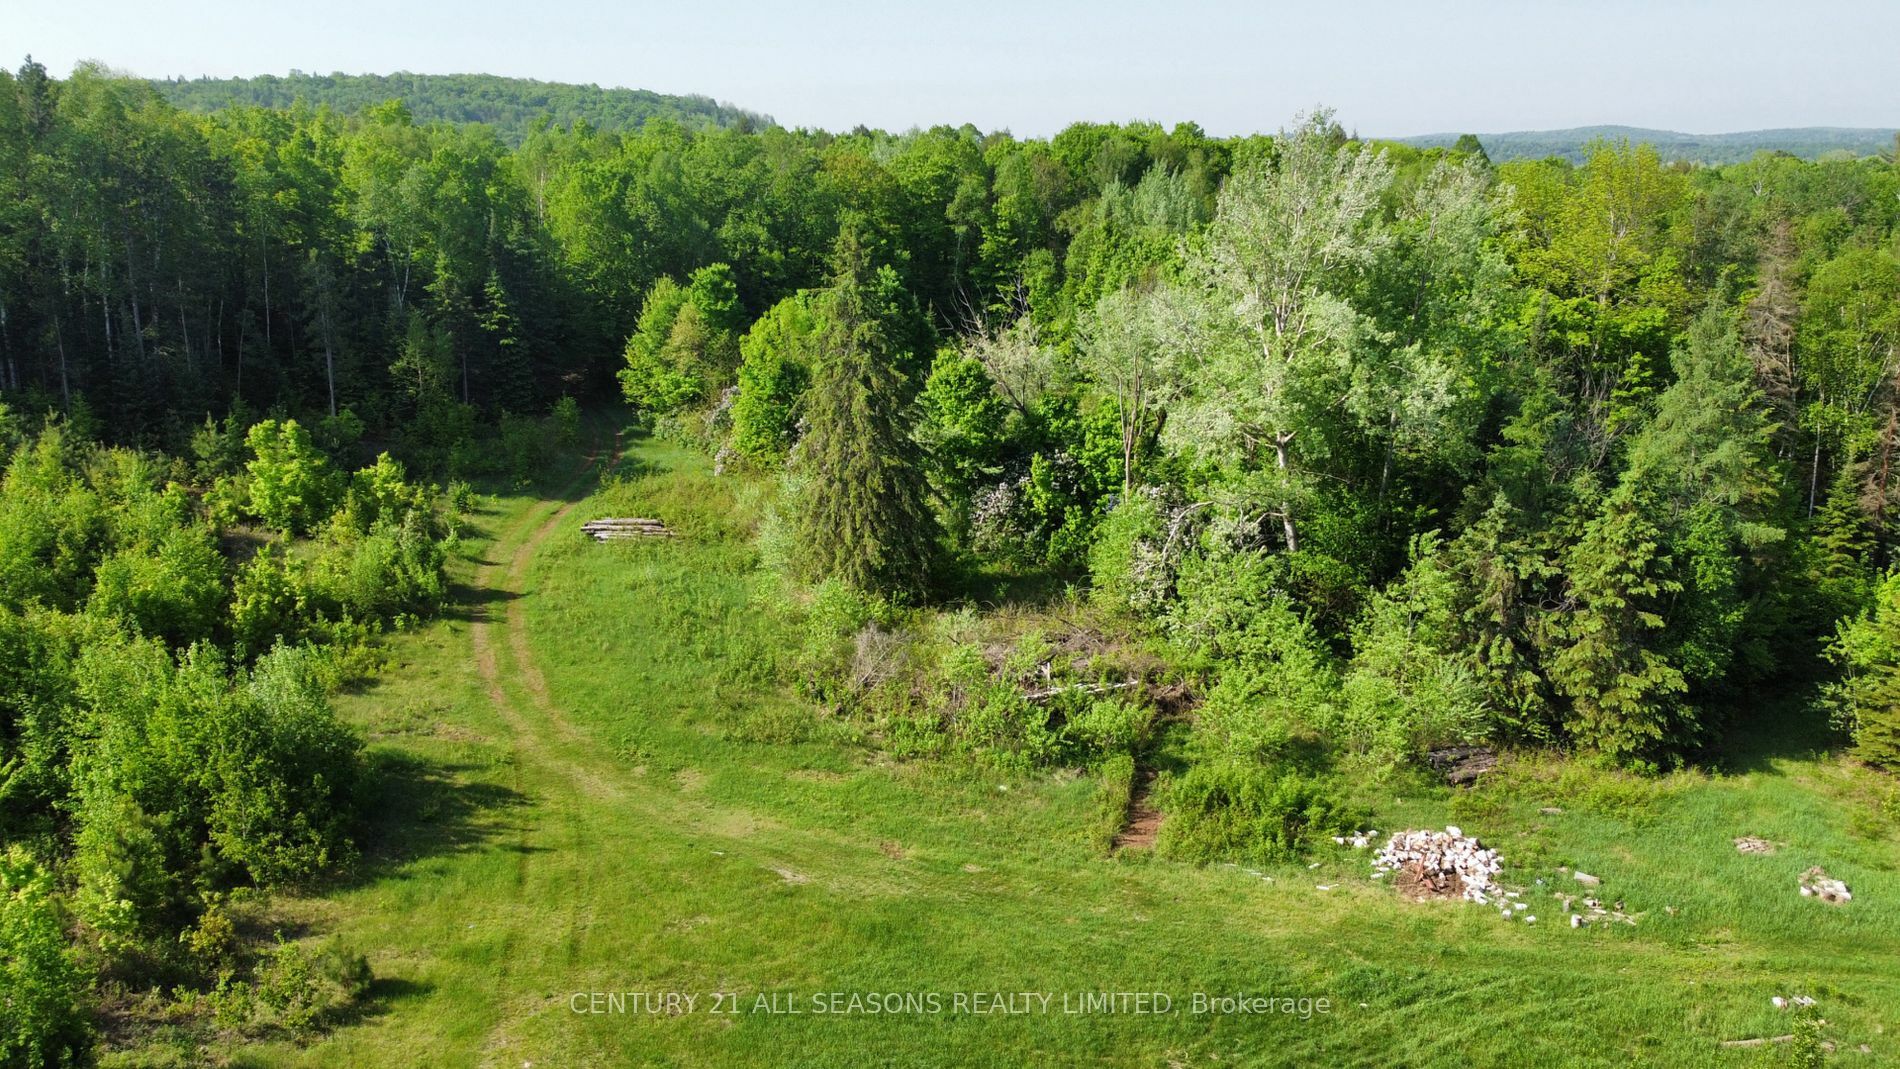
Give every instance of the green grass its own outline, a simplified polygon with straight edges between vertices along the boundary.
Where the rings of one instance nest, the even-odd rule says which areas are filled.
[[[643,440],[603,491],[562,514],[559,495],[497,500],[461,576],[487,611],[493,681],[481,671],[466,612],[393,640],[391,667],[374,685],[340,700],[390,774],[360,873],[335,891],[277,903],[288,929],[314,939],[339,936],[368,955],[379,981],[363,1014],[309,1043],[232,1044],[210,1055],[237,1065],[537,1066],[1784,1065],[1786,1046],[1723,1050],[1717,1041],[1791,1032],[1772,995],[1813,994],[1844,1065],[1900,1061],[1900,1040],[1885,1029],[1900,1001],[1900,851],[1892,828],[1867,821],[1871,776],[1824,755],[1750,755],[1742,772],[1641,784],[1538,760],[1515,763],[1486,788],[1456,796],[1424,782],[1364,788],[1382,830],[1457,822],[1502,848],[1522,885],[1575,866],[1604,878],[1602,894],[1646,915],[1638,926],[1571,931],[1554,901],[1530,896],[1540,924],[1509,923],[1475,904],[1408,904],[1367,876],[1366,854],[1341,850],[1262,872],[1104,856],[1103,811],[1125,796],[1127,773],[1004,775],[953,762],[894,763],[769,683],[777,651],[797,639],[757,607],[742,503],[700,456]],[[950,1013],[949,992],[1155,991],[1171,995],[1176,1011],[1162,1016]],[[820,992],[945,992],[944,1013],[842,1016],[810,1012]],[[1329,998],[1326,1015],[1192,1015],[1195,991]],[[570,996],[591,991],[682,991],[700,996],[694,1013],[574,1014]],[[673,540],[597,545],[575,531],[585,517],[657,513],[683,531]],[[1849,881],[1856,900],[1837,909],[1797,896],[1796,876],[1814,863]],[[1771,857],[1740,856],[1730,840],[1748,833],[1789,844]],[[708,1013],[713,991],[736,993],[743,1014]],[[805,1013],[752,1012],[764,995]]]

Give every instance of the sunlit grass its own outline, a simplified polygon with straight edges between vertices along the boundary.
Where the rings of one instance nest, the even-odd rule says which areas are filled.
[[[586,1065],[1780,1065],[1787,1048],[1720,1049],[1719,1040],[1789,1032],[1772,995],[1813,994],[1842,1059],[1900,1059],[1889,1025],[1900,1000],[1900,852],[1891,827],[1862,819],[1866,774],[1823,756],[1763,756],[1731,775],[1687,774],[1657,786],[1531,759],[1507,767],[1496,782],[1459,797],[1421,780],[1360,786],[1382,830],[1456,822],[1502,848],[1540,923],[1509,922],[1475,904],[1407,904],[1367,876],[1366,854],[1343,850],[1260,872],[1105,856],[1105,817],[1127,786],[1071,771],[1008,775],[957,762],[894,762],[781,687],[771,665],[797,637],[758,604],[745,503],[693,453],[642,440],[604,491],[569,510],[511,578],[507,565],[560,505],[528,494],[495,500],[462,578],[484,573],[521,597],[487,602],[501,709],[471,654],[469,620],[450,618],[393,641],[391,670],[343,707],[367,731],[390,784],[357,879],[333,892],[283,904],[312,936],[339,935],[369,955],[379,981],[368,1012],[307,1047],[266,1043],[225,1053],[242,1065],[555,1066]],[[947,998],[961,992],[1160,991],[1175,1001],[1165,1015],[953,1014]],[[1602,876],[1600,894],[1644,915],[1638,925],[1574,931],[1534,881],[1559,886],[1561,866]],[[1192,1015],[1194,991],[1328,997],[1326,1015]],[[944,1013],[842,1016],[812,1012],[814,994],[938,991]],[[571,996],[592,991],[690,992],[700,999],[690,1014],[575,1014]],[[584,518],[655,514],[681,532],[675,539],[599,545],[578,534]],[[1851,883],[1856,900],[1836,908],[1797,896],[1797,874],[1816,863]],[[1738,855],[1730,840],[1748,833],[1787,844],[1771,857]],[[716,991],[738,994],[744,1014],[709,1013]],[[804,1013],[755,1012],[763,994]]]

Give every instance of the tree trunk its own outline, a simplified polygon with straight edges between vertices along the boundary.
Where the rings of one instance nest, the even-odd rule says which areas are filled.
[[[1280,504],[1280,513],[1288,552],[1298,552],[1298,542],[1295,524],[1292,516],[1290,500],[1283,500]],[[1276,465],[1283,474],[1290,472],[1288,446],[1295,436],[1289,432],[1275,436]]]

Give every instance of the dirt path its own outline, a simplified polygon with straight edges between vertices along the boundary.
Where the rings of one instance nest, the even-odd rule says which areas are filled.
[[[526,593],[520,586],[536,550],[559,526],[577,504],[576,492],[600,462],[601,450],[590,453],[572,480],[551,500],[534,506],[496,538],[493,549],[507,557],[484,565],[475,578],[476,589],[514,594],[501,620],[514,662],[513,673],[554,732],[565,742],[578,741],[582,736],[550,700],[545,680],[529,654],[519,601]],[[475,611],[469,634],[473,659],[490,702],[509,727],[516,752],[541,755],[549,741],[543,729],[527,718],[503,685],[503,674],[493,629],[497,622],[486,604]],[[546,762],[561,771],[589,796],[606,797],[622,793],[613,785],[593,772],[569,762]],[[620,455],[620,435],[616,433],[608,462],[601,472],[612,470]],[[525,539],[520,532],[531,529]]]
[[[1127,849],[1153,849],[1163,816],[1152,803],[1151,796],[1156,776],[1153,769],[1138,769],[1131,787],[1126,819],[1122,829],[1114,838],[1112,846],[1115,851]]]

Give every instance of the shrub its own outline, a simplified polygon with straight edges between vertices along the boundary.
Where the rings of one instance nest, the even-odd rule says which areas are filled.
[[[1153,709],[1146,704],[1117,694],[1090,701],[1078,714],[1070,717],[1064,725],[1064,733],[1083,754],[1092,757],[1130,754],[1146,745],[1153,718]]]
[[[50,875],[19,848],[14,846],[0,856],[0,1065],[22,1069],[50,1069],[89,1063],[92,1032],[83,1005],[88,983],[67,946]]]
[[[1900,770],[1900,572],[1880,585],[1873,606],[1854,618],[1841,622],[1827,654],[1843,670],[1843,678],[1825,689],[1825,696],[1837,726],[1853,739],[1857,754],[1869,763]]]
[[[1452,574],[1440,562],[1435,539],[1425,536],[1414,545],[1414,563],[1403,576],[1373,597],[1353,633],[1355,654],[1343,683],[1340,734],[1355,748],[1390,760],[1415,755],[1436,744],[1474,742],[1486,734],[1490,721],[1487,695],[1461,639],[1460,622],[1463,610]]]
[[[548,421],[548,429],[552,441],[558,448],[569,449],[578,443],[580,432],[580,410],[578,402],[571,396],[564,395],[553,404]]]
[[[391,620],[401,614],[418,612],[438,604],[446,590],[443,547],[432,536],[425,515],[412,509],[397,520],[382,518],[364,536],[329,542],[313,564],[312,588],[330,612],[360,621]]]
[[[1364,817],[1346,802],[1336,781],[1279,767],[1233,760],[1214,760],[1195,764],[1161,788],[1161,803],[1166,814],[1156,846],[1166,856],[1202,862],[1224,859],[1267,861],[1296,857],[1320,838],[1353,830]]]
[[[259,884],[295,882],[311,878],[352,853],[347,835],[362,773],[360,740],[337,718],[328,703],[316,652],[279,646],[259,660],[243,687],[219,705],[204,758],[213,790],[207,821],[210,839],[224,857],[241,864]]]
[[[146,635],[163,638],[176,647],[209,637],[218,620],[224,602],[223,561],[209,530],[193,525],[170,529],[155,543],[124,547],[98,564],[88,608],[98,615],[121,619]]]
[[[325,457],[314,444],[308,432],[295,421],[264,420],[251,428],[246,438],[255,458],[247,464],[251,512],[270,527],[304,534],[330,513],[337,483]]]
[[[1121,502],[1098,524],[1094,544],[1088,556],[1093,598],[1099,603],[1121,611],[1147,616],[1161,610],[1173,588],[1173,576],[1167,556],[1167,524],[1157,493],[1142,489]]]
[[[310,615],[304,565],[292,560],[277,546],[266,545],[241,567],[234,582],[229,621],[234,647],[240,658],[254,658],[279,641],[292,644],[300,642],[306,633]]]
[[[267,1022],[296,1034],[308,1034],[327,1017],[353,1004],[368,992],[373,975],[365,957],[347,950],[340,942],[332,942],[315,951],[280,938],[259,972],[255,987],[255,1007],[268,1014]]]

